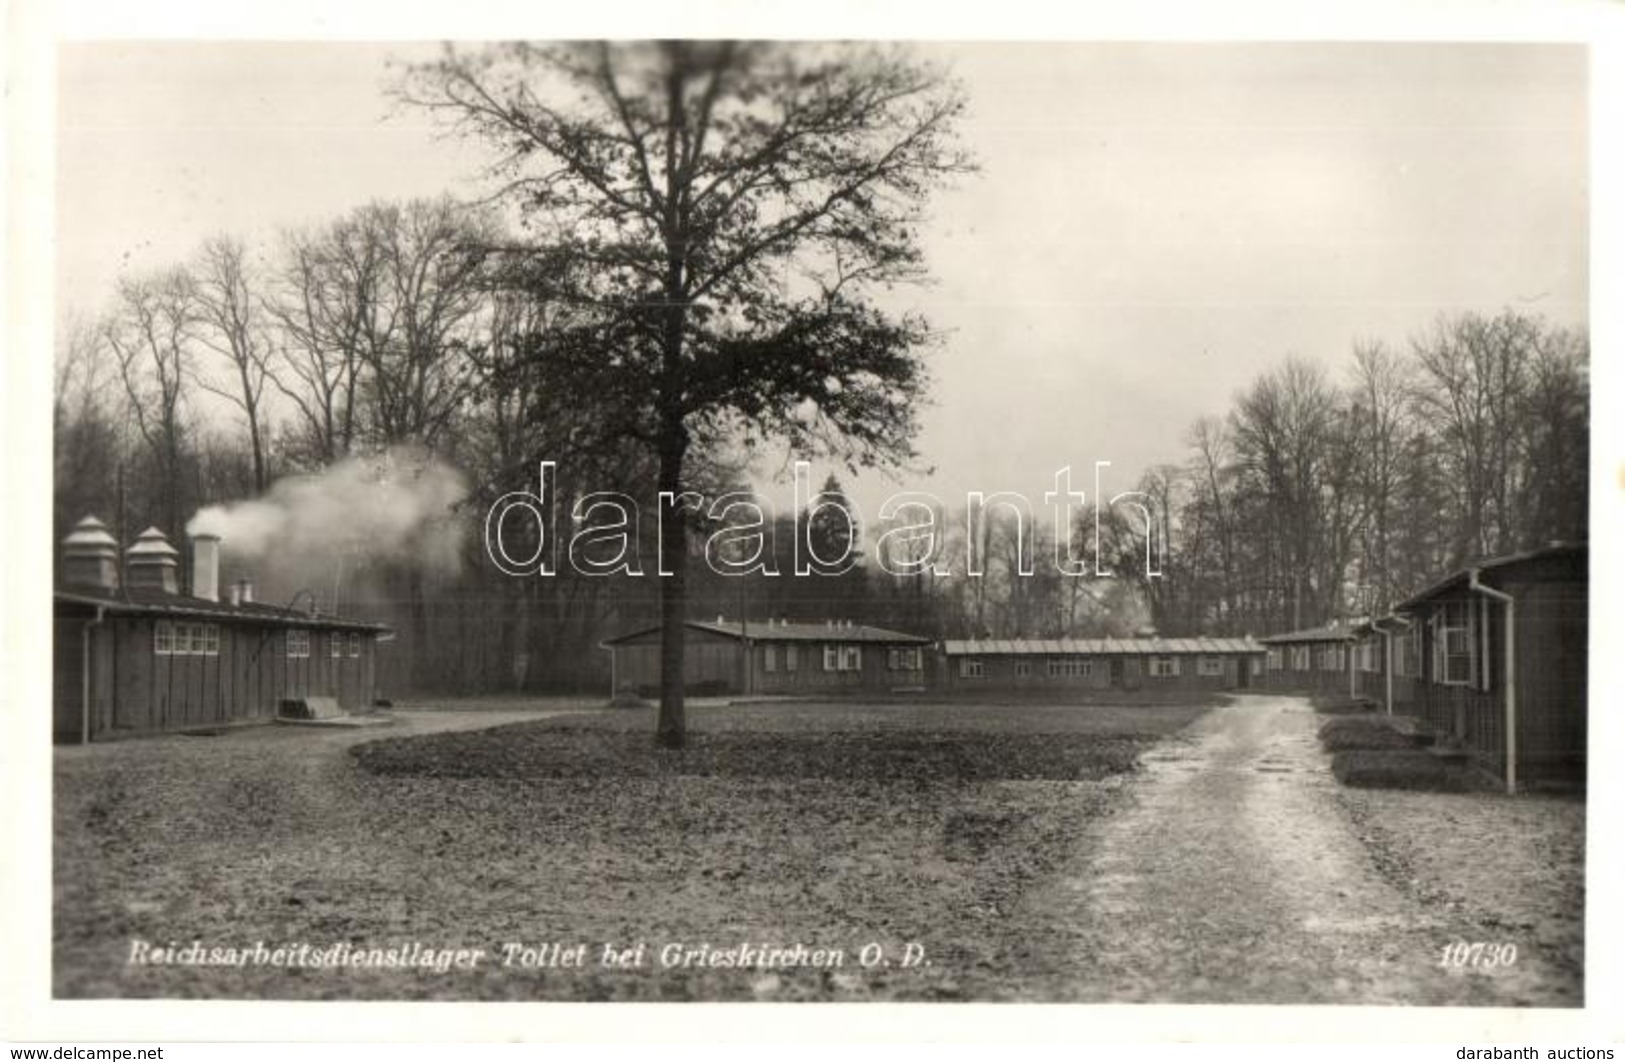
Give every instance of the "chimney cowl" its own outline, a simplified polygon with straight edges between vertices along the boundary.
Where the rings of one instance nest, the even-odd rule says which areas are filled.
[[[63,578],[66,585],[109,591],[117,590],[119,582],[118,557],[118,544],[103,522],[93,515],[87,515],[76,524],[74,529],[63,541]]]
[[[155,527],[148,527],[125,552],[129,584],[131,588],[157,589],[169,594],[178,594],[176,571],[179,553],[168,541],[162,531]]]

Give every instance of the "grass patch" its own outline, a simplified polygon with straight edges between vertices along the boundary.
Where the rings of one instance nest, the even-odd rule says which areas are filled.
[[[1367,750],[1414,749],[1417,743],[1414,738],[1395,729],[1384,716],[1348,716],[1334,719],[1322,725],[1318,732],[1322,747],[1331,752]]]
[[[1359,715],[1375,712],[1375,705],[1369,700],[1362,698],[1351,698],[1347,696],[1333,696],[1318,694],[1311,697],[1311,706],[1316,713],[1321,714],[1341,715],[1350,714]]]
[[[1332,758],[1332,773],[1345,785],[1362,788],[1394,789],[1435,792],[1468,792],[1485,790],[1491,787],[1486,777],[1470,765],[1441,758],[1421,749],[1398,748],[1394,749],[1361,749],[1338,752]]]
[[[1064,983],[1067,971],[1040,962],[1054,927],[1024,900],[1087,855],[1094,822],[1114,809],[1120,789],[1095,779],[1134,768],[1138,752],[1201,714],[1201,707],[838,703],[689,707],[691,747],[672,755],[653,748],[653,710],[633,708],[477,730],[378,740],[264,728],[202,742],[167,739],[94,748],[57,760],[53,990],[58,997],[549,1000],[924,1000],[1034,998],[1035,985]],[[259,940],[481,948],[499,956],[505,943],[586,945],[591,958],[580,968],[518,968],[491,961],[472,973],[440,975],[400,971],[130,966],[129,941],[181,939],[209,944]],[[663,967],[665,947],[740,944],[840,948],[848,959],[841,969]],[[923,947],[929,966],[862,968],[856,956],[872,943],[896,960],[910,943]],[[644,944],[647,961],[635,970],[601,966],[600,949]]]
[[[545,779],[623,777],[749,777],[799,779],[865,779],[909,783],[1014,780],[1090,781],[1133,769],[1142,747],[1193,719],[1201,710],[1192,705],[1112,706],[1038,703],[972,708],[962,704],[887,705],[795,702],[690,709],[688,745],[675,751],[653,745],[654,709],[633,709],[597,716],[523,722],[497,728],[375,741],[350,750],[360,765],[372,774],[401,777]]]
[[[1136,736],[1009,734],[1000,733],[835,731],[825,734],[779,734],[745,731],[692,734],[686,747],[678,750],[657,749],[646,733],[525,722],[489,730],[374,742],[351,750],[363,769],[385,776],[533,779],[659,777],[737,777],[911,781],[1092,780],[1133,769],[1144,741]]]

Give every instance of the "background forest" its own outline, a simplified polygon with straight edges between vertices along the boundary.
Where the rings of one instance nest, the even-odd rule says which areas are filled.
[[[491,499],[536,485],[538,459],[558,460],[560,498],[608,489],[647,499],[654,477],[636,446],[618,452],[590,430],[596,397],[556,386],[532,348],[548,332],[550,311],[506,290],[482,253],[502,229],[492,214],[448,200],[368,204],[319,228],[287,232],[275,246],[251,247],[224,235],[167,271],[124,277],[99,318],[72,323],[61,340],[54,419],[56,537],[87,512],[103,516],[125,539],[154,524],[179,542],[199,509],[268,496],[265,506],[299,511],[289,536],[227,532],[227,561],[260,580],[262,601],[286,600],[304,585],[328,608],[376,616],[396,626],[390,692],[576,689],[602,683],[601,638],[658,618],[653,579],[574,575],[514,580],[485,558],[482,522]],[[1264,633],[1381,609],[1453,565],[1587,534],[1588,338],[1510,309],[1492,317],[1467,313],[1423,323],[1404,347],[1358,342],[1336,369],[1299,356],[1238,387],[1231,404],[1170,437],[1170,461],[1144,472],[1159,577],[1145,578],[1143,520],[1130,506],[1103,513],[1101,552],[1119,578],[1074,578],[1056,574],[1047,512],[1017,535],[1012,512],[996,505],[971,521],[962,507],[944,513],[943,577],[889,577],[866,555],[879,528],[860,526],[859,564],[847,574],[820,578],[717,577],[701,562],[691,567],[691,615],[866,622],[939,637],[1091,636],[1151,626],[1168,635]],[[819,556],[838,555],[848,530],[828,506],[812,520],[783,514],[771,542],[784,572],[796,533],[809,535]],[[750,489],[753,455],[724,441],[706,449],[692,485],[706,493]],[[1074,524],[1076,555],[1089,555],[1095,514],[1085,507]],[[968,577],[963,557],[973,535],[986,568]],[[1022,578],[1018,540],[1038,563]],[[822,485],[843,504],[835,476]],[[377,512],[360,502],[379,489]]]

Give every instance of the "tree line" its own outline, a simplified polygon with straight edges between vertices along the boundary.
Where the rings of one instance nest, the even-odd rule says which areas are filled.
[[[197,508],[263,493],[276,479],[407,446],[464,470],[470,493],[449,518],[466,526],[459,574],[362,554],[329,603],[384,618],[399,632],[383,671],[386,693],[601,689],[608,671],[597,641],[635,626],[660,623],[679,654],[683,618],[846,619],[946,638],[1126,634],[1149,625],[1168,635],[1262,633],[1382,608],[1456,563],[1586,534],[1588,338],[1521,312],[1443,316],[1400,347],[1361,343],[1339,373],[1293,358],[1241,389],[1231,407],[1191,426],[1184,457],[1145,473],[1146,521],[1128,509],[1080,510],[1069,533],[1079,554],[1097,548],[1116,578],[1078,578],[1023,559],[1050,555],[1056,531],[1040,519],[1019,530],[1007,511],[944,513],[943,576],[889,576],[867,555],[850,570],[811,578],[720,577],[698,561],[704,518],[657,508],[660,491],[749,492],[750,468],[780,450],[851,470],[908,462],[933,334],[925,321],[885,310],[873,293],[924,276],[917,234],[932,189],[975,168],[952,132],[965,103],[951,78],[894,50],[707,43],[495,47],[412,67],[396,91],[490,149],[501,191],[482,205],[439,199],[371,203],[257,246],[223,234],[172,267],[121,277],[100,315],[67,325],[59,350],[55,416],[55,517],[59,539],[87,511],[115,521],[126,540],[150,523],[179,540]],[[560,498],[616,490],[660,517],[663,534],[638,534],[645,569],[672,568],[678,579],[579,576],[510,579],[487,562],[479,526],[494,499],[533,486],[540,459],[558,462]],[[823,484],[834,504],[777,519],[772,548],[789,551],[799,535],[836,556],[850,509],[834,476]],[[663,696],[663,740],[681,740],[680,688]],[[1146,538],[1156,549],[1158,576],[1146,576]],[[963,562],[970,550],[986,560],[978,577]],[[871,550],[876,527],[851,546]]]

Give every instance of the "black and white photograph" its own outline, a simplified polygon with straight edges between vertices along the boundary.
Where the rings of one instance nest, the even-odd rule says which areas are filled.
[[[1149,1022],[1169,1004],[1310,1005],[1352,1022],[1368,1007],[1452,1014],[1472,1029],[1508,1010],[1577,1018],[1598,1005],[1599,861],[1587,838],[1606,630],[1592,593],[1593,487],[1625,484],[1591,436],[1610,408],[1593,397],[1595,48],[1584,39],[968,39],[620,33],[375,40],[116,37],[55,42],[46,274],[39,448],[32,463],[39,551],[9,557],[50,595],[5,605],[31,626],[25,757],[41,762],[38,933],[50,1002],[789,1003],[809,1023],[829,1004],[1107,1004]]]

